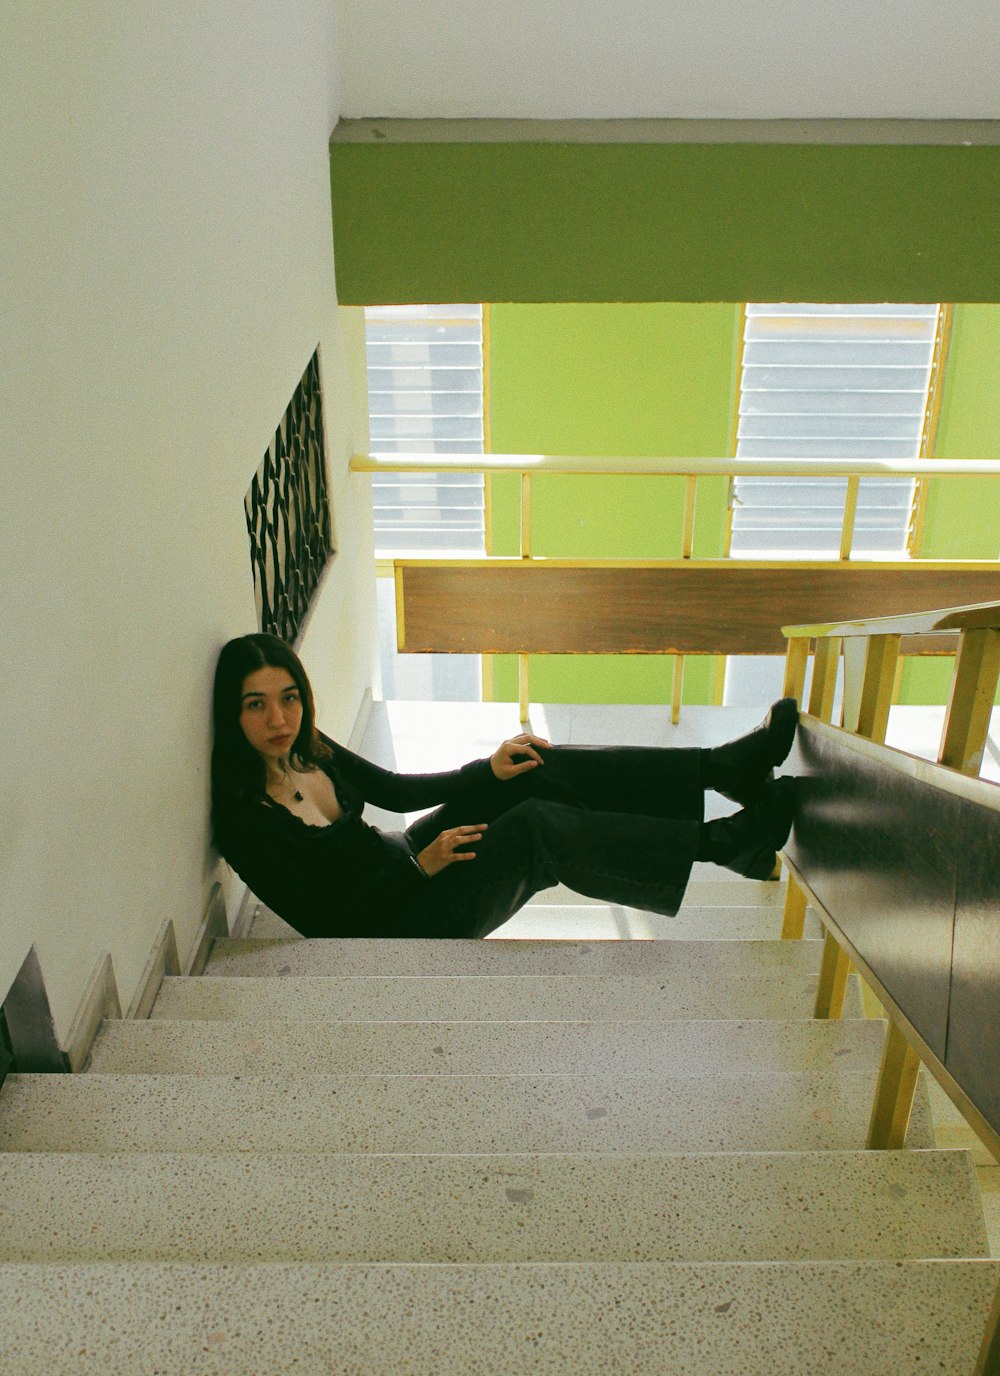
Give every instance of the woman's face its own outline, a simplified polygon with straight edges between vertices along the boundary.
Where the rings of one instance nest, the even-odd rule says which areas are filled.
[[[266,760],[285,759],[299,734],[303,711],[300,693],[291,675],[286,669],[266,666],[248,675],[243,682],[241,692],[240,726],[250,745]]]

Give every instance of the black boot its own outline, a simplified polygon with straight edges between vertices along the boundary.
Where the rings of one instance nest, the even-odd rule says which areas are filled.
[[[714,820],[703,825],[696,856],[697,860],[706,860],[753,879],[767,879],[771,877],[776,863],[776,852],[787,840],[791,830],[794,813],[796,781],[789,776],[763,786],[758,799],[753,805],[732,816]]]
[[[760,796],[763,786],[773,778],[772,770],[786,759],[793,743],[798,719],[797,699],[789,697],[775,702],[759,727],[747,735],[705,752],[703,767],[704,785],[733,800],[747,806]]]

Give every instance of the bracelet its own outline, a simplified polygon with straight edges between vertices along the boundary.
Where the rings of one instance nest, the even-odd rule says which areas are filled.
[[[416,855],[410,853],[409,858],[411,862],[424,879],[429,879],[430,877],[421,865]]]

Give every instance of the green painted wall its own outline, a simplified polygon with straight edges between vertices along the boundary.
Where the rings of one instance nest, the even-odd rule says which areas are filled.
[[[446,120],[436,142],[395,142],[392,128],[370,130],[370,142],[349,142],[335,134],[330,146],[338,300],[343,304],[469,301],[686,301],[795,300],[1000,301],[995,228],[1000,221],[1000,147],[787,144],[447,142]]]
[[[497,452],[716,456],[731,453],[740,308],[731,304],[619,304],[501,305],[492,306],[491,438]],[[533,549],[539,555],[588,558],[674,558],[680,555],[683,479],[552,477],[534,480]],[[938,457],[996,458],[1000,453],[1000,306],[967,304],[955,307],[936,451]],[[536,701],[659,702],[670,700],[672,657],[532,656],[530,687]],[[931,558],[996,558],[1000,549],[1000,504],[994,483],[971,479],[932,486],[921,554]],[[712,558],[722,553],[726,486],[701,482],[694,554]],[[906,703],[945,702],[952,661],[934,658],[907,663],[901,700]],[[515,479],[493,479],[493,553],[517,554],[518,494]],[[690,656],[685,665],[685,702],[711,701],[713,660]],[[516,663],[508,657],[495,660],[495,696],[510,699],[517,697]]]
[[[394,131],[372,127],[369,142],[332,139],[330,150],[338,296],[342,304],[470,300],[515,303],[733,302],[747,300],[1000,302],[995,226],[1000,222],[1000,146],[492,142],[394,141]],[[709,304],[704,316],[683,305],[637,305],[632,316],[616,304],[494,307],[493,448],[561,453],[729,454],[736,310]],[[536,491],[536,552],[570,555],[670,556],[678,553],[679,482],[552,479]],[[1000,456],[1000,306],[969,303],[956,308],[937,451],[941,457]],[[533,666],[533,692],[550,699],[663,701],[669,694],[670,660],[558,660],[546,656]],[[926,557],[998,557],[997,501],[972,480],[932,491],[922,552]],[[903,701],[941,701],[948,669],[945,660],[907,665]],[[696,554],[720,552],[723,494],[702,495]],[[511,490],[496,484],[495,552],[514,549],[516,505]],[[687,693],[703,700],[709,680],[708,666],[688,661]],[[499,672],[499,689],[513,695],[511,666]]]
[[[491,309],[491,441],[497,452],[711,457],[730,453],[740,312],[733,304],[639,304],[494,305]],[[685,483],[683,478],[550,477],[533,481],[533,554],[554,557],[607,558],[673,558],[680,557]],[[530,688],[536,701],[663,702],[670,699],[673,658],[668,656],[532,656]],[[723,480],[700,481],[694,556],[718,557],[723,549],[727,483]],[[497,555],[518,553],[518,491],[516,479],[493,479],[492,550]],[[712,658],[699,656],[685,662],[685,702],[710,701]],[[495,661],[495,695],[501,698],[517,698],[516,662],[504,656]]]
[[[945,458],[990,459],[1000,457],[1000,305],[959,304],[954,307],[935,457]],[[1000,553],[1000,497],[995,480],[965,479],[932,483],[920,556],[930,558],[996,559]],[[939,703],[946,701],[953,660],[935,658],[908,661],[904,673],[902,701],[909,703]]]

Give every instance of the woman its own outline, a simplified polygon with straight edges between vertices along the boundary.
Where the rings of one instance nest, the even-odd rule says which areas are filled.
[[[212,816],[215,844],[256,895],[306,936],[389,936],[482,937],[503,923],[536,892],[558,882],[593,897],[672,915],[680,905],[693,861],[709,860],[751,877],[768,878],[792,822],[793,780],[771,777],[790,750],[798,718],[794,698],[777,702],[756,732],[718,748],[557,747],[527,734],[504,742],[492,756],[440,774],[401,775],[374,766],[316,731],[312,691],[301,663],[287,644],[268,634],[251,634],[229,642],[220,653],[215,679]],[[398,812],[437,807],[400,834],[384,834],[361,820],[365,801]],[[734,816],[703,823],[703,794],[709,787],[745,806]]]

